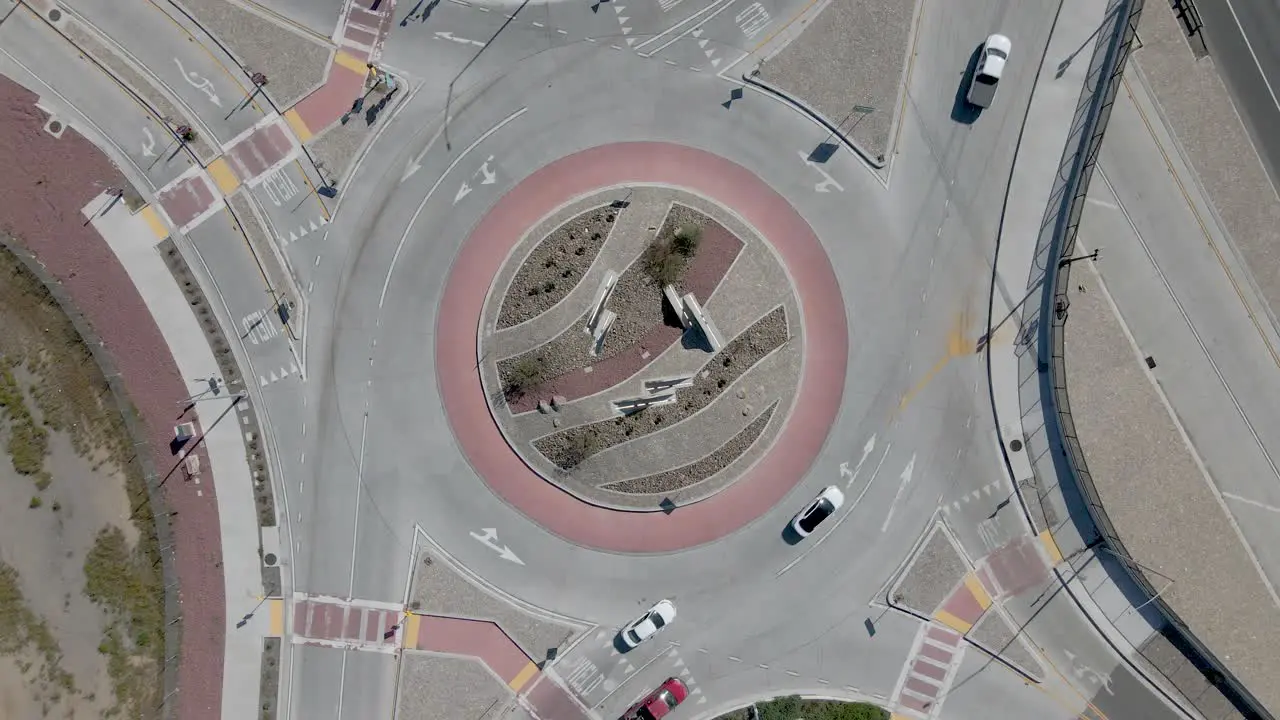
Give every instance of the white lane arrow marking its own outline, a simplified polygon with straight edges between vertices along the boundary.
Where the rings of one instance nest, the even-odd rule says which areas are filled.
[[[444,128],[452,119],[451,115],[438,129],[419,154],[410,160],[401,179],[402,183],[406,181],[421,168],[421,163],[426,154],[434,145],[442,133]]]
[[[179,68],[187,82],[195,88],[202,91],[216,106],[221,107],[221,102],[213,88],[213,83],[209,79],[205,78],[194,72],[190,72],[186,71],[180,60],[175,57],[175,62]]]
[[[472,191],[470,187],[466,182],[463,182],[453,200],[453,204],[455,205],[468,194]]]
[[[478,173],[483,175],[483,178],[481,182],[482,185],[488,185],[493,184],[496,180],[496,171],[489,170],[489,164],[494,158],[493,156],[489,156],[479,168]]]
[[[484,47],[486,43],[480,41],[459,37],[454,35],[449,31],[443,32],[434,32],[435,36],[441,39],[447,40],[463,44],[468,44],[480,47]]]
[[[142,144],[142,152],[145,157],[154,157],[155,155],[154,149],[155,149],[156,142],[148,127],[143,127],[143,131],[146,136],[146,140]]]
[[[469,533],[473,538],[497,552],[501,558],[523,566],[525,563],[513,552],[506,546],[498,543],[497,532],[496,528],[483,528],[480,533],[473,531]]]
[[[821,193],[829,193],[833,187],[837,192],[843,192],[844,188],[837,182],[824,170],[817,164],[810,160],[808,155],[803,151],[797,151],[799,156],[805,164],[815,170],[824,177],[824,181],[814,184],[814,191]],[[712,63],[718,66],[718,59]]]
[[[846,487],[847,490],[856,479],[860,470],[867,458],[875,448],[876,439],[876,435],[873,435],[864,446],[862,455],[852,472],[848,472],[848,463],[841,463],[841,477],[849,477]]]
[[[898,502],[906,488],[911,482],[916,455],[913,453],[912,457],[902,472],[900,486],[882,525],[882,533],[886,531],[891,521]]]

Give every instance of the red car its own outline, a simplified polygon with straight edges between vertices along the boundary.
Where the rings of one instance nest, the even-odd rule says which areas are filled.
[[[688,690],[680,679],[672,677],[663,682],[661,686],[632,706],[619,720],[660,720],[688,696]]]

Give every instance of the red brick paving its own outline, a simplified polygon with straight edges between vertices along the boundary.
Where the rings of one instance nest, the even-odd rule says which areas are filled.
[[[930,644],[925,643],[921,645],[920,654],[930,659],[943,663],[949,663],[954,653]]]
[[[511,402],[509,406],[514,415],[535,410],[539,401],[559,395],[570,401],[586,397],[611,388],[633,376],[656,359],[684,334],[681,328],[657,324],[631,346],[617,354],[592,364],[590,374],[579,369],[552,379]],[[724,278],[743,247],[742,241],[718,223],[712,222],[704,230],[698,250],[678,285],[681,296],[690,293],[704,306]]]
[[[59,281],[104,343],[144,424],[152,462],[160,475],[168,474],[177,462],[169,447],[179,405],[190,393],[150,312],[110,248],[92,227],[86,227],[80,210],[107,187],[123,187],[127,181],[100,150],[70,128],[57,140],[42,130],[46,117],[34,105],[38,97],[6,78],[0,77],[0,166],[11,169],[0,178],[0,218],[14,238],[32,252]],[[214,479],[207,469],[203,472],[203,497],[197,496],[197,487],[176,474],[163,486],[174,532],[178,589],[182,604],[181,645],[178,667],[177,717],[187,720],[221,720],[225,609],[220,536]],[[204,448],[195,449],[203,467],[210,468]]]
[[[918,674],[940,681],[944,679],[946,675],[946,669],[928,662],[918,661],[913,665],[913,671]]]
[[[184,227],[204,212],[218,200],[202,175],[193,175],[163,189],[157,195],[157,200],[176,227]]]
[[[534,685],[526,694],[525,700],[537,713],[539,717],[549,720],[592,720],[591,716],[586,713],[570,696],[567,690],[558,685],[544,675],[537,680]]]
[[[277,121],[259,128],[226,150],[225,155],[240,179],[246,182],[263,174],[273,165],[288,157],[295,149],[283,120],[279,118]]]
[[[419,628],[417,649],[450,654],[478,657],[506,682],[511,682],[531,661],[508,636],[493,622],[433,616],[422,616]]]
[[[965,584],[961,583],[956,587],[942,604],[940,609],[949,613],[953,616],[971,625],[976,624],[983,614],[985,610]]]
[[[1042,587],[1049,577],[1050,569],[1040,555],[1038,541],[1028,536],[1020,536],[992,552],[984,559],[984,564],[990,571],[990,575],[1003,596],[1016,596],[1029,589]]]

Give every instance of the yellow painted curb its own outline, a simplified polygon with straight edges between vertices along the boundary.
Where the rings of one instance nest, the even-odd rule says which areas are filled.
[[[972,628],[972,624],[965,621],[945,610],[940,610],[934,615],[935,619],[952,629],[963,635],[968,633]]]
[[[152,206],[148,205],[139,210],[141,215],[151,229],[157,240],[162,240],[168,237],[170,233],[165,226],[159,215]]]
[[[509,683],[509,687],[515,692],[519,692],[538,671],[538,666],[533,662],[529,662]]]
[[[368,63],[357,58],[343,51],[338,51],[335,55],[334,62],[364,77],[369,72]]]
[[[281,637],[284,631],[283,608],[283,600],[276,598],[267,600],[269,615],[269,628],[267,633],[269,637]]]
[[[984,611],[992,604],[991,598],[975,574],[971,572],[965,576],[964,583],[966,587]]]
[[[403,632],[403,640],[402,647],[407,648],[417,648],[421,620],[420,616],[414,614],[410,614],[404,623]]]
[[[207,166],[207,170],[224,196],[228,196],[235,192],[240,186],[241,182],[224,157],[218,157]]]
[[[1051,565],[1055,566],[1062,562],[1063,556],[1052,535],[1049,530],[1045,530],[1040,533],[1039,538],[1050,556]]]
[[[302,119],[295,109],[290,109],[284,113],[284,117],[293,132],[300,142],[304,143],[310,140],[313,136],[313,134]]]

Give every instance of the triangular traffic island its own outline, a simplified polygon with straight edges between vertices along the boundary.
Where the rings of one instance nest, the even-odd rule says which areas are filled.
[[[939,523],[929,529],[888,593],[892,605],[910,611],[920,617],[931,617],[948,599],[969,569],[954,540],[944,526]]]
[[[1023,674],[1038,681],[1043,681],[1043,668],[1036,658],[1036,654],[1030,647],[1012,620],[997,607],[985,613],[975,625],[967,636],[968,640],[985,652],[1012,666]]]

